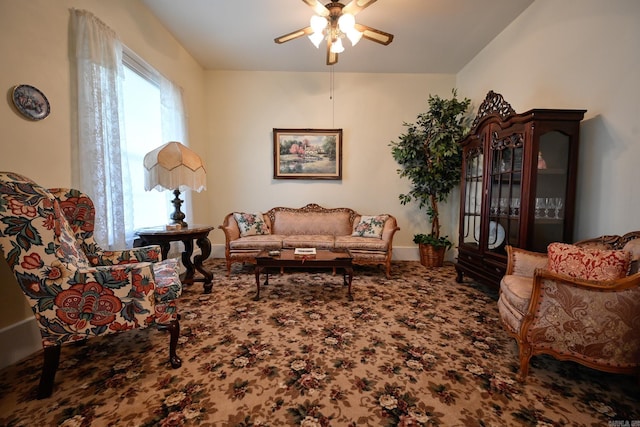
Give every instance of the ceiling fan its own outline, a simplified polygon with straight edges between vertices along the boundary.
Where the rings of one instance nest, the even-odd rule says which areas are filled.
[[[278,45],[306,35],[317,48],[323,39],[327,41],[327,65],[333,65],[338,62],[338,54],[345,50],[341,40],[346,36],[354,46],[362,37],[383,45],[391,44],[394,35],[365,25],[355,23],[355,15],[375,2],[377,0],[352,0],[346,5],[339,2],[330,2],[325,5],[321,4],[319,0],[301,0],[313,9],[315,13],[311,18],[309,26],[278,37],[274,40]]]

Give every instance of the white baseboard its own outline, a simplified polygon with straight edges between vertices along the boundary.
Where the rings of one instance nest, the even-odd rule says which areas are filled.
[[[0,369],[13,364],[29,356],[42,349],[42,343],[39,329],[34,318],[30,317],[7,327],[0,329],[0,347],[2,350],[0,353]]]

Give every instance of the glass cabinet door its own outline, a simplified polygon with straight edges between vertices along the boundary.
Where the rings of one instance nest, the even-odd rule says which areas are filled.
[[[511,131],[499,133],[494,132],[491,143],[491,164],[488,200],[489,208],[488,216],[489,220],[487,230],[486,249],[503,254],[506,253],[505,246],[509,244],[517,246],[520,240],[521,196],[521,183],[523,171],[523,151],[524,136],[523,132],[515,132]]]
[[[534,225],[532,246],[534,251],[545,252],[549,243],[556,241],[560,242],[565,240],[564,232],[565,228],[565,223],[564,215],[567,192],[570,140],[569,136],[557,131],[551,131],[540,136],[536,178]]]
[[[481,147],[475,147],[465,152],[466,158],[464,176],[464,191],[462,231],[463,243],[475,246],[479,244],[483,194],[482,190],[483,182],[483,170],[484,158]]]

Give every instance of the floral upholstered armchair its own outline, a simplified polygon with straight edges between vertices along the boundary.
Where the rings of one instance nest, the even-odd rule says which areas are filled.
[[[160,261],[160,247],[152,246],[121,251],[103,251],[93,239],[94,207],[90,199],[79,191],[59,189],[47,190],[25,177],[11,172],[0,172],[0,249],[33,311],[41,333],[44,352],[44,363],[37,396],[43,398],[51,395],[62,344],[102,335],[155,325],[170,332],[169,361],[173,369],[182,365],[176,351],[179,334],[179,317],[176,307],[176,300],[183,290],[178,275],[177,260]]]
[[[640,380],[640,275],[637,264],[640,257],[640,231],[619,236],[604,236],[571,244],[551,243],[546,254],[531,252],[507,246],[508,258],[507,271],[501,282],[498,306],[502,323],[509,334],[515,337],[519,347],[520,379],[524,380],[528,373],[530,357],[539,354],[548,354],[560,360],[571,360],[592,368],[608,372],[638,374]]]

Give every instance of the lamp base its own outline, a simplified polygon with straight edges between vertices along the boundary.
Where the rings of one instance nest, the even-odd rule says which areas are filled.
[[[185,215],[180,208],[183,202],[179,197],[180,193],[179,189],[175,189],[173,193],[175,197],[172,202],[176,210],[171,214],[170,219],[172,220],[170,224],[180,225],[181,228],[188,228],[188,224],[184,221]]]

